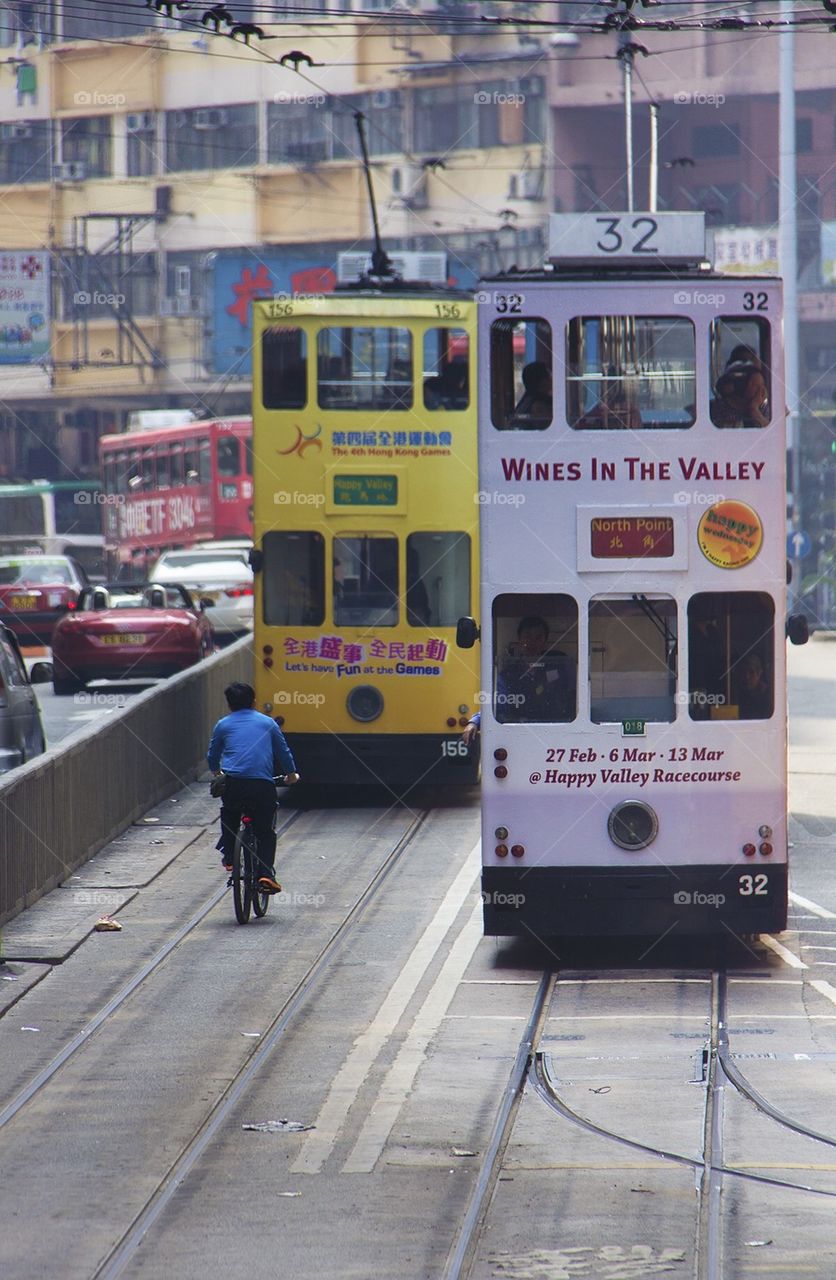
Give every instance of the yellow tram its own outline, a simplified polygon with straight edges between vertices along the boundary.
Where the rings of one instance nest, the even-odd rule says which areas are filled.
[[[461,731],[479,701],[478,663],[455,645],[456,619],[475,610],[478,585],[475,334],[475,303],[469,295],[395,283],[320,296],[264,300],[254,304],[253,450],[254,454],[255,681],[258,707],[275,717],[288,735],[305,783],[383,784],[399,790],[420,783],[468,783],[476,780],[477,760],[462,744]]]

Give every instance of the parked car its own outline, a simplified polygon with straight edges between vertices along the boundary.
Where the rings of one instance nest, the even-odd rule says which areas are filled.
[[[242,540],[200,544],[190,548],[163,552],[149,576],[155,582],[180,582],[194,595],[211,601],[206,612],[216,635],[238,636],[253,628],[253,574],[248,557],[251,544]]]
[[[22,658],[16,637],[9,627],[0,624],[0,775],[45,751],[46,744],[39,706]],[[47,664],[35,664],[44,669]]]
[[[180,584],[114,584],[84,588],[75,611],[64,616],[56,626],[53,636],[53,689],[57,695],[73,694],[91,680],[165,677],[191,666],[212,652],[214,645],[212,628],[204,605],[194,603],[188,591]]]
[[[71,557],[30,554],[0,557],[0,621],[10,628],[23,646],[49,644],[55,624],[62,615],[75,608],[80,593],[89,581],[85,570]]]

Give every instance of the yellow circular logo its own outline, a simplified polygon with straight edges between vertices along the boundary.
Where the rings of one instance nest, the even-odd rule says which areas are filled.
[[[708,508],[702,516],[698,528],[698,543],[703,554],[712,564],[725,569],[735,569],[750,563],[757,555],[763,542],[763,528],[760,518],[754,509],[747,504],[736,500],[724,500]]]

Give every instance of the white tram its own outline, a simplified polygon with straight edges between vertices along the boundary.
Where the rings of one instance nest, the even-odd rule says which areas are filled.
[[[782,368],[780,280],[716,275],[705,261],[704,224],[700,213],[553,216],[548,268],[483,281],[479,321],[482,616],[483,899],[486,934],[561,935],[751,933],[785,928],[787,893],[785,410]],[[458,636],[464,648],[476,640],[476,624],[464,618]]]

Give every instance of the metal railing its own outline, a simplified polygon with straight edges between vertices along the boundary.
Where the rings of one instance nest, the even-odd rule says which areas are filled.
[[[208,659],[140,695],[120,711],[97,722],[65,746],[58,746],[0,779],[0,926],[62,881],[154,804],[184,786],[205,768],[205,755],[212,726],[225,712],[223,688],[233,680],[252,680],[252,639],[248,636]]]

